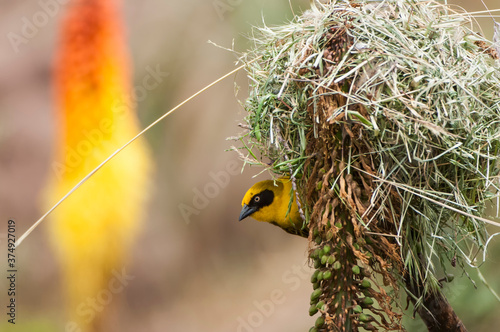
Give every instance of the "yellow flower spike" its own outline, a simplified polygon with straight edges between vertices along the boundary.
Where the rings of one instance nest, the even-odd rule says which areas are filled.
[[[55,66],[55,86],[58,109],[58,131],[56,135],[56,160],[52,166],[53,173],[44,199],[46,207],[50,207],[105,159],[137,133],[139,128],[131,100],[131,87],[129,65],[119,13],[119,2],[114,0],[78,0],[70,3],[61,30],[61,41]],[[52,213],[50,227],[51,239],[60,262],[67,294],[71,324],[75,324],[83,331],[98,331],[107,308],[117,299],[109,299],[109,294],[117,297],[116,284],[124,273],[123,266],[142,217],[150,169],[150,157],[145,143],[139,139],[107,164],[70,196]],[[98,307],[91,305],[89,299],[98,301]]]

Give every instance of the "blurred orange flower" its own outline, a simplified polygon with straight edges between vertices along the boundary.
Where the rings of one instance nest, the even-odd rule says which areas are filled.
[[[119,11],[120,3],[116,0],[75,0],[68,5],[66,16],[61,27],[61,40],[55,64],[55,94],[58,106],[56,144],[55,148],[56,160],[53,165],[53,173],[44,198],[47,207],[58,200],[108,156],[139,131],[138,122],[130,96],[131,90],[129,63]],[[112,303],[108,294],[117,295],[111,288],[114,278],[122,273],[123,265],[142,216],[151,164],[147,147],[143,141],[137,141],[106,165],[75,192],[53,213],[50,225],[52,242],[59,258],[67,291],[71,324],[75,324],[83,331],[101,331],[103,313]],[[92,306],[89,300],[96,299],[98,306]]]

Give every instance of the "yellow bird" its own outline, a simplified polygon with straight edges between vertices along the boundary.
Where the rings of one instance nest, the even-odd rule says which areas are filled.
[[[287,232],[293,234],[305,237],[308,237],[308,231],[300,215],[296,199],[296,194],[292,187],[292,181],[287,177],[283,177],[276,180],[267,180],[256,183],[247,191],[242,201],[242,209],[239,218],[240,221],[250,216],[258,221],[267,222],[280,227]]]

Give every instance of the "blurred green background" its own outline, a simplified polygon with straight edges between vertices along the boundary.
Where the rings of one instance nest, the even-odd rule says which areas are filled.
[[[307,241],[289,235],[276,227],[249,220],[237,223],[241,199],[247,188],[257,180],[267,178],[259,168],[246,168],[242,174],[232,175],[202,207],[188,217],[181,215],[180,206],[192,206],[196,192],[215,182],[213,176],[241,163],[236,153],[227,151],[235,142],[225,139],[242,131],[238,126],[245,114],[239,102],[245,99],[248,83],[244,72],[239,72],[198,97],[168,118],[146,135],[154,154],[155,170],[147,217],[144,221],[126,271],[134,279],[108,304],[114,308],[109,318],[116,331],[231,331],[242,332],[307,331],[315,320],[308,315],[310,288],[307,260]],[[144,126],[207,84],[234,68],[235,55],[207,42],[242,51],[251,46],[247,39],[253,25],[284,23],[310,6],[308,1],[220,0],[157,1],[153,0],[136,1],[126,0],[123,7],[134,68],[134,86],[139,87],[150,69],[157,68],[169,74],[137,101],[138,114]],[[0,80],[0,221],[0,268],[5,271],[7,219],[16,219],[18,237],[41,215],[39,193],[51,168],[51,147],[54,125],[51,80],[54,53],[57,45],[58,25],[64,14],[64,5],[16,51],[7,37],[10,32],[20,33],[24,18],[30,19],[52,1],[0,0]],[[43,223],[17,251],[19,269],[17,322],[15,326],[6,323],[6,309],[1,309],[0,331],[63,331],[66,324],[58,267],[46,239],[46,231]],[[455,281],[445,286],[450,301],[470,331],[487,331],[500,324],[500,304],[478,278],[475,270],[469,272],[477,287],[457,270]],[[500,293],[500,246],[495,238],[482,271],[492,287]],[[492,39],[494,22],[483,14],[477,14],[478,21],[485,35]],[[448,1],[471,11],[486,10],[479,0]],[[425,331],[420,322],[411,320],[411,309],[406,318],[409,331]],[[0,308],[7,306],[6,278],[0,284]],[[500,0],[483,0],[491,10],[500,8]]]

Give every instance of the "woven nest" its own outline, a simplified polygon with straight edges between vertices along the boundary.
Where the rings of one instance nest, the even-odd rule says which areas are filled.
[[[416,307],[427,294],[439,291],[439,280],[451,267],[473,265],[477,255],[483,252],[488,236],[482,214],[488,201],[496,197],[500,140],[500,71],[496,52],[490,47],[491,43],[473,30],[472,17],[438,3],[395,0],[372,3],[339,1],[314,7],[287,25],[258,28],[253,34],[254,48],[242,56],[250,81],[250,95],[245,104],[249,132],[240,137],[247,151],[246,162],[264,165],[278,175],[291,175],[300,197],[304,226],[309,229],[310,257],[317,270],[312,278],[315,289],[311,302],[311,315],[319,310],[321,315],[316,322],[315,330],[356,331],[361,327],[368,330],[401,330],[401,302],[398,298],[398,286],[410,290]]]

